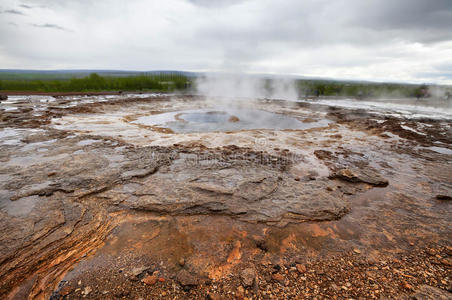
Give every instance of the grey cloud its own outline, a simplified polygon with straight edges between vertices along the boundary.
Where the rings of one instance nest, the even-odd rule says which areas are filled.
[[[4,10],[3,13],[10,14],[21,15],[25,15],[25,14],[18,10],[12,9],[7,9],[9,10]]]
[[[56,24],[52,24],[47,23],[43,24],[30,24],[34,27],[41,28],[46,28],[59,30],[63,31],[72,32],[72,30],[70,30],[61,26],[60,26]]]
[[[452,1],[448,0],[437,0],[433,1],[417,0],[400,0],[382,4],[382,1],[363,1],[357,4],[352,10],[349,25],[356,26],[382,32],[391,33],[400,38],[423,43],[428,43],[441,41],[447,39],[452,39],[452,8]]]
[[[78,0],[17,0],[22,2],[21,8],[32,7],[35,14],[28,15],[28,24],[45,30],[29,32],[21,27],[0,26],[0,51],[0,63],[22,67],[25,62],[71,66],[111,68],[147,69],[162,68],[173,68],[197,71],[232,71],[304,74],[329,77],[340,76],[382,80],[387,77],[403,80],[424,80],[423,73],[444,82],[443,78],[434,74],[447,74],[448,69],[438,70],[435,65],[446,65],[452,54],[452,0],[446,0],[283,0],[169,0],[156,4],[152,1],[140,0],[118,0],[100,1]],[[52,41],[38,52],[30,46],[42,35]],[[62,39],[75,45],[91,44],[91,47],[74,46],[61,56]],[[58,31],[72,31],[67,28],[77,28],[73,35],[59,35]]]
[[[212,8],[220,8],[228,6],[231,6],[242,2],[246,2],[248,0],[189,0],[187,1],[191,3],[198,6]]]
[[[227,23],[219,23],[203,29],[199,32],[201,39],[204,35],[208,40],[225,39],[232,45],[236,42],[246,45],[253,45],[264,44],[268,41],[272,43],[277,42],[290,43],[297,46],[311,47],[343,43],[359,45],[369,45],[389,42],[395,40],[402,40],[426,43],[436,42],[452,39],[452,1],[434,1],[400,0],[382,4],[382,1],[367,1],[307,2],[289,1],[285,4],[271,5],[267,9],[263,9],[254,23],[243,26]]]
[[[409,43],[416,42],[427,44],[452,40],[452,1],[435,1],[413,0],[383,1],[378,0],[360,1],[345,0],[332,2],[319,0],[321,1],[288,1],[281,3],[262,1],[263,8],[258,10],[256,14],[242,15],[236,18],[234,22],[214,20],[213,24],[207,24],[196,32],[195,39],[205,45],[221,45],[223,51],[226,64],[234,64],[242,66],[250,63],[257,62],[272,56],[280,49],[284,52],[291,49],[314,51],[320,47],[332,47],[336,45],[346,45],[360,49],[367,50],[371,47],[377,48],[401,42]],[[368,63],[381,61],[383,57],[395,59],[393,54],[383,54],[375,57],[365,57]],[[355,60],[346,61],[339,59],[335,65],[353,65],[357,62],[365,64],[358,56]],[[249,18],[250,22],[241,22],[240,18]],[[406,56],[408,53],[401,53],[400,56]]]
[[[367,1],[357,5],[356,10],[361,10],[362,14],[356,14],[356,21],[360,21],[364,24],[377,28],[402,28],[423,27],[440,28],[446,25],[452,25],[452,21],[449,17],[452,9],[452,2],[448,0],[437,0],[433,1],[417,0],[403,0],[393,1],[382,5],[382,1],[373,1]]]
[[[34,8],[33,7],[25,4],[20,4],[19,6],[23,8],[30,9]]]

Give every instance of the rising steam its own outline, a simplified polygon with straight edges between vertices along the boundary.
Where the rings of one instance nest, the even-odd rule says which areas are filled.
[[[298,100],[298,93],[294,79],[284,78],[266,78],[261,76],[257,76],[240,74],[209,74],[204,76],[197,78],[195,82],[197,93],[208,98],[229,98],[233,100],[258,99],[269,98],[273,99]]]

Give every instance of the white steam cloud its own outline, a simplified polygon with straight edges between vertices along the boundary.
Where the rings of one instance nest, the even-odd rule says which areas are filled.
[[[298,93],[295,81],[289,78],[266,78],[258,76],[239,74],[210,74],[197,78],[196,87],[197,93],[208,98],[228,98],[232,100],[257,99],[273,99],[296,100],[298,99]]]

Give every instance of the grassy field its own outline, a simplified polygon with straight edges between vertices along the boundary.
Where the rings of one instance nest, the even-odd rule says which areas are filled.
[[[96,73],[92,73],[87,76],[77,77],[72,74],[57,74],[53,73],[37,75],[32,73],[23,73],[21,74],[12,74],[13,76],[7,77],[7,74],[2,74],[4,79],[0,81],[0,91],[19,91],[42,92],[80,92],[103,91],[144,91],[142,90],[165,92],[170,92],[184,89],[191,84],[188,77],[177,73],[145,74],[126,76],[119,76],[115,75],[101,76]]]

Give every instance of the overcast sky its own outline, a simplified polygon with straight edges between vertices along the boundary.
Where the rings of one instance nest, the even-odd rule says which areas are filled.
[[[212,71],[288,74],[310,76],[385,81],[430,82],[452,84],[452,0],[307,0],[154,0],[0,0],[0,68],[39,69],[104,69]]]

